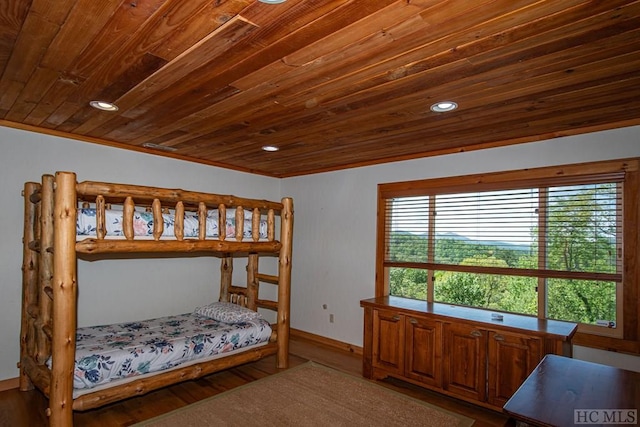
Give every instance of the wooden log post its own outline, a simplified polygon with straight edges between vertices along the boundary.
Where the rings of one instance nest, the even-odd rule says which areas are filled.
[[[229,292],[232,285],[233,265],[233,258],[229,256],[224,256],[226,257],[222,257],[220,271],[221,269],[220,286],[220,294],[219,301],[223,301],[226,302],[230,301],[230,297]]]
[[[96,196],[96,207],[95,205],[96,213],[96,237],[103,240],[106,235],[106,205],[104,197],[101,195]]]
[[[199,240],[206,240],[206,232],[207,210],[207,205],[203,202],[198,203],[198,217],[199,225],[198,236]]]
[[[137,239],[132,241],[123,239],[108,239],[100,240],[88,238],[77,243],[76,249],[78,253],[95,254],[120,253],[157,253],[166,252],[180,253],[207,252],[221,254],[227,254],[231,252],[265,252],[278,253],[281,247],[280,242],[222,242],[209,239],[205,240],[187,239],[180,241],[172,239],[162,240],[158,241]]]
[[[125,200],[123,206],[123,233],[127,240],[133,240],[135,235],[134,226],[134,217],[135,205],[132,197],[128,196]]]
[[[275,238],[275,213],[273,209],[269,209],[267,216],[267,240],[272,242]]]
[[[153,236],[155,241],[159,240],[163,233],[164,229],[164,221],[161,203],[159,199],[154,199],[152,204],[153,222]]]
[[[31,182],[26,182],[23,191],[24,203],[23,255],[22,276],[22,284],[23,288],[22,301],[20,343],[20,359],[19,366],[20,370],[19,383],[20,390],[25,391],[33,389],[33,385],[26,371],[27,367],[26,361],[34,356],[29,351],[28,339],[32,339],[31,316],[28,311],[30,306],[36,303],[37,299],[38,258],[39,256],[37,252],[31,249],[30,244],[35,238],[36,207],[35,203],[31,201],[31,195],[36,193],[40,189],[40,184]]]
[[[51,345],[50,336],[47,335],[46,328],[51,326],[52,301],[45,290],[51,288],[53,273],[54,211],[54,176],[45,174],[42,178],[42,193],[40,213],[41,252],[39,259],[39,270],[38,301],[39,315],[36,321],[37,333],[37,348],[36,361],[40,364],[44,364],[51,354]]]
[[[247,307],[253,310],[257,310],[257,303],[259,292],[259,281],[257,275],[258,275],[259,261],[259,257],[257,253],[251,253],[248,255],[247,268],[247,290],[246,294],[247,298]]]
[[[178,241],[183,241],[184,237],[184,206],[183,202],[180,201],[176,203],[175,210],[174,233],[175,236]]]
[[[220,204],[224,204],[228,206],[236,206],[241,205],[252,206],[257,205],[262,209],[273,209],[280,210],[283,205],[279,202],[272,202],[265,200],[259,200],[236,197],[237,196],[186,191],[179,189],[172,189],[134,185],[107,183],[91,181],[86,181],[77,184],[77,193],[83,199],[96,196],[100,194],[104,195],[108,202],[113,203],[120,203],[122,196],[131,196],[139,205],[151,204],[154,198],[158,198],[165,204],[174,204],[181,200],[187,206],[197,206],[198,202],[202,202],[209,206],[216,206]]]
[[[235,213],[235,237],[238,242],[243,241],[244,229],[244,210],[242,206],[237,206]]]
[[[40,186],[37,192],[38,196],[38,201],[35,205],[35,213],[34,232],[33,243],[37,244],[33,248],[36,252],[36,260],[37,264],[35,288],[35,295],[27,309],[30,315],[28,322],[27,350],[30,357],[35,359],[37,352],[38,330],[37,325],[39,317],[38,302],[39,292],[38,292],[40,268],[42,252],[47,249],[42,247],[42,223],[41,219],[42,199],[42,186]]]
[[[294,212],[293,207],[293,200],[290,198],[282,198],[283,209],[281,212],[281,247],[279,255],[278,307],[277,320],[277,341],[278,345],[277,356],[277,368],[287,368],[288,366],[290,323],[290,299],[292,255]]]
[[[252,238],[254,242],[255,242],[259,241],[260,237],[260,230],[261,216],[260,211],[258,208],[254,208],[253,212],[252,213]]]
[[[77,264],[75,246],[77,209],[76,190],[76,174],[68,172],[57,172],[56,179],[54,219],[56,223],[54,233],[54,251],[53,264],[54,268],[53,283],[53,324],[52,355],[52,377],[49,404],[50,408],[50,426],[55,427],[71,426],[73,422],[73,380],[77,319]]]
[[[223,204],[219,204],[218,207],[218,237],[220,241],[225,241],[226,239],[226,206]]]

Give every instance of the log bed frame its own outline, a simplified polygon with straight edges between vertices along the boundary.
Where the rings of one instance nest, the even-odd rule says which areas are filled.
[[[288,367],[290,294],[293,218],[293,200],[285,197],[279,202],[170,189],[98,182],[77,182],[73,172],[58,172],[54,175],[43,175],[41,183],[27,182],[24,187],[23,292],[20,354],[20,391],[38,388],[49,398],[49,426],[73,426],[73,410],[83,411],[141,394],[175,383],[195,378],[275,354],[277,368]],[[220,301],[230,301],[254,310],[264,308],[277,311],[276,324],[268,344],[239,353],[142,378],[106,389],[88,393],[73,399],[73,377],[77,320],[77,258],[87,255],[96,256],[103,254],[146,254],[159,252],[179,255],[186,253],[204,253],[221,258]],[[236,240],[226,240],[223,231],[218,238],[207,238],[204,225],[207,209],[219,209],[219,224],[223,225],[227,211],[236,210]],[[81,203],[95,203],[97,236],[76,241],[77,209]],[[154,218],[154,240],[135,240],[133,229],[133,213],[135,204],[151,208]],[[112,203],[123,206],[123,239],[105,239],[105,211]],[[200,223],[199,238],[184,239],[182,217],[186,210],[198,212]],[[233,257],[239,254],[247,259],[247,286],[232,285]],[[278,275],[270,275],[258,273],[258,262],[261,255],[278,257]],[[171,209],[175,212],[175,239],[161,239],[164,224],[162,210]],[[259,282],[277,284],[277,301],[258,299]],[[248,241],[242,239],[245,210],[252,210],[252,238]],[[267,215],[267,240],[259,240],[260,214]],[[274,239],[279,217],[280,240]],[[53,361],[51,370],[45,364],[50,355]]]

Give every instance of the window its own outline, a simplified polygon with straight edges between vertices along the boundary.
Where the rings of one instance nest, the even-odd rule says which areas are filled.
[[[633,324],[637,324],[637,314],[623,312],[626,291],[629,298],[637,298],[637,262],[631,262],[625,272],[625,251],[637,254],[637,227],[633,219],[637,217],[637,160],[630,162],[609,162],[402,183],[379,185],[378,255],[377,294],[477,307],[580,323],[580,330],[587,333],[623,338],[623,317],[631,316]],[[631,330],[628,335],[632,337],[638,330]]]

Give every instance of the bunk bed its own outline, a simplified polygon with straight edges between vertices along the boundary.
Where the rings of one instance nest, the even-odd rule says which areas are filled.
[[[48,415],[51,426],[72,426],[74,411],[88,410],[163,387],[273,355],[278,368],[288,367],[290,292],[293,220],[293,200],[286,197],[278,202],[172,189],[88,181],[78,182],[73,172],[58,172],[54,175],[43,175],[41,183],[27,182],[24,187],[23,290],[20,356],[20,390],[40,389],[49,399]],[[192,313],[130,324],[77,328],[77,286],[90,286],[85,278],[76,279],[77,259],[108,257],[114,254],[127,257],[146,256],[153,253],[171,254],[177,256],[188,254],[209,255],[220,258],[220,292],[217,301],[198,308]],[[125,372],[122,378],[104,376],[94,366],[88,375],[86,354],[81,357],[81,347],[95,349],[99,344],[127,350],[136,344],[113,342],[124,338],[133,340],[136,329],[151,328],[154,334],[176,325],[188,330],[183,341],[184,361],[147,362],[144,366],[158,365],[160,370],[138,373],[123,361],[115,371]],[[214,342],[212,350],[202,347],[203,341],[215,341],[208,332],[222,326],[224,338],[230,336],[229,328],[252,329],[247,339]],[[247,285],[233,284],[233,260],[246,259]],[[258,272],[259,257],[277,258],[277,275]],[[259,299],[259,287],[262,282],[277,285],[277,299]],[[168,341],[155,334],[151,342],[152,350],[164,356]],[[271,324],[258,312],[258,308],[276,311],[275,324]],[[192,332],[181,326],[196,319]],[[85,343],[88,337],[99,341]]]

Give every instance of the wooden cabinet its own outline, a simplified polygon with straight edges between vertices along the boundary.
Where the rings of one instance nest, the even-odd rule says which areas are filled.
[[[487,332],[473,325],[447,323],[445,327],[444,346],[445,359],[443,364],[444,372],[444,389],[457,396],[484,402],[486,394],[486,338]]]
[[[542,359],[544,355],[542,348],[542,338],[524,334],[499,331],[501,332],[490,331],[488,335],[488,402],[493,405],[502,407],[521,385]]]
[[[404,376],[433,386],[440,387],[442,383],[442,371],[441,367],[442,359],[442,352],[439,344],[442,340],[442,323],[436,320],[426,318],[417,316],[407,316],[405,328],[405,367]]]
[[[382,377],[392,374],[409,377],[421,382],[437,386],[441,385],[441,348],[440,344],[442,326],[440,322],[415,316],[407,316],[392,311],[380,310],[374,310],[372,314],[373,318],[373,335],[377,339],[373,342],[371,366],[378,372],[382,372]]]
[[[391,376],[493,409],[500,409],[525,380],[546,353],[571,356],[571,339],[577,327],[574,323],[543,320],[527,316],[505,314],[502,321],[492,320],[490,311],[393,297],[383,297],[360,301],[365,311],[363,362],[363,373],[365,377],[378,379]]]
[[[394,312],[379,310],[373,312],[374,319],[373,328],[373,334],[377,337],[373,351],[373,366],[389,372],[402,374],[404,367],[403,359],[404,353],[404,316]]]

